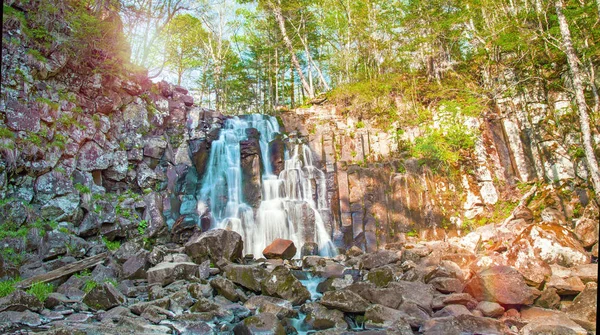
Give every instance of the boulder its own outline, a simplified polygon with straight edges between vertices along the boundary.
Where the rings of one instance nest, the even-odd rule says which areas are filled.
[[[125,303],[126,299],[112,284],[108,283],[102,283],[94,288],[83,297],[83,302],[88,306],[94,310],[107,310],[111,308]]]
[[[598,219],[594,220],[589,218],[581,218],[577,223],[574,230],[574,234],[579,240],[584,248],[588,248],[592,246],[598,242],[599,226]]]
[[[241,237],[237,232],[221,229],[214,229],[203,233],[192,236],[185,245],[185,253],[195,262],[199,264],[208,259],[210,259],[215,263],[220,260],[223,259],[230,261],[235,261],[241,259],[243,256],[243,242]]]
[[[344,312],[355,313],[364,313],[369,306],[369,302],[364,299],[359,295],[348,289],[345,289],[337,291],[329,291],[324,294],[321,299],[320,303],[325,306],[329,308],[337,309]]]
[[[449,278],[437,277],[428,282],[438,291],[442,293],[460,293],[463,289],[463,285],[461,281],[455,278]]]
[[[522,275],[513,268],[506,266],[495,266],[478,273],[466,283],[464,291],[472,296],[479,301],[489,301],[496,302],[504,306],[523,305],[528,305],[532,304],[539,294],[538,290],[528,287]]]
[[[229,280],[221,277],[215,277],[210,282],[211,287],[215,289],[219,295],[221,295],[230,301],[235,302],[243,299],[245,300],[243,295],[238,290],[235,284]]]
[[[587,334],[587,331],[575,322],[572,321],[564,312],[539,308],[535,307],[525,308],[521,309],[520,317],[523,322],[528,323],[521,330],[521,334],[534,334],[540,332],[539,326],[560,326],[569,329],[568,333],[574,332],[575,334],[582,335]]]
[[[498,317],[502,316],[505,310],[500,304],[494,302],[486,301],[482,301],[477,305],[476,309],[482,312],[483,316],[488,317],[498,318]]]
[[[198,313],[214,311],[220,308],[220,306],[214,302],[206,298],[202,297],[200,297],[193,305],[190,309],[190,312]]]
[[[266,270],[259,265],[248,265],[228,264],[224,269],[224,273],[225,277],[235,283],[255,292],[261,292],[261,281],[269,274]]]
[[[420,306],[411,301],[406,301],[401,304],[397,309],[404,314],[404,319],[414,328],[421,328],[430,318],[430,312],[426,311]]]
[[[147,275],[146,271],[147,271],[149,267],[148,256],[148,251],[143,250],[126,260],[122,267],[122,274],[123,278],[128,279],[146,279]]]
[[[319,254],[319,248],[317,243],[313,242],[305,242],[301,249],[301,257],[308,256],[314,256]]]
[[[160,284],[163,286],[167,285],[177,280],[186,279],[190,279],[193,277],[197,276],[198,270],[198,265],[190,262],[163,262],[147,270],[147,274],[148,284]]]
[[[415,303],[429,313],[430,313],[432,309],[433,297],[435,291],[431,285],[419,282],[399,281],[397,282],[391,282],[387,287],[398,292],[401,292],[404,301],[407,301]]]
[[[290,301],[294,305],[300,305],[311,298],[310,292],[305,288],[297,278],[293,276],[289,269],[284,266],[278,266],[273,269],[273,271],[262,280],[261,285],[263,294],[280,298]]]
[[[585,288],[574,300],[572,304],[565,309],[565,311],[570,319],[576,322],[586,329],[592,331],[596,331],[597,309],[597,283],[592,282],[588,282],[585,287]]]
[[[4,297],[0,298],[0,312],[9,311],[15,311],[20,312],[28,310],[35,311],[33,312],[42,311],[43,305],[36,297],[21,290],[17,290]]]
[[[28,310],[23,311],[6,311],[0,312],[0,325],[2,325],[1,329],[8,325],[12,324],[20,328],[23,326],[33,327],[37,327],[41,325],[42,321],[40,315]]]
[[[301,308],[301,312],[306,314],[305,322],[311,329],[320,330],[332,328],[341,329],[347,329],[348,325],[344,318],[344,313],[338,310],[331,310],[316,302],[311,302],[303,305]]]
[[[542,308],[551,309],[560,309],[560,303],[561,299],[557,292],[555,288],[547,288],[542,291],[540,296],[535,300],[535,306],[538,306]]]
[[[405,322],[406,314],[395,309],[390,308],[379,304],[375,304],[370,306],[366,309],[364,317],[365,323],[373,324],[379,327],[388,327],[398,321],[404,321],[408,326],[408,322]]]
[[[385,250],[378,250],[371,253],[365,254],[362,258],[360,262],[362,268],[368,270],[383,266],[389,264],[398,262],[401,258],[401,254],[399,251]]]
[[[437,318],[442,317],[452,316],[467,315],[472,315],[470,311],[463,305],[455,304],[451,305],[448,305],[433,314],[433,317]]]
[[[379,287],[384,287],[388,285],[388,283],[394,281],[394,275],[392,269],[389,267],[386,266],[374,269],[368,272],[367,277],[367,281],[372,283]]]
[[[274,297],[258,295],[250,298],[244,303],[244,307],[248,308],[251,311],[258,313],[271,313],[275,315],[280,319],[288,317],[297,317],[297,312],[293,308],[292,304],[286,300]]]
[[[292,259],[295,255],[297,250],[293,242],[294,241],[277,238],[262,251],[263,255],[268,259]]]
[[[510,333],[509,329],[502,323],[494,319],[488,318],[478,317],[470,315],[460,315],[455,317],[454,316],[431,319],[424,324],[421,330],[423,335],[440,335],[438,334],[451,335],[477,334],[496,335],[502,335]]]
[[[573,277],[563,278],[556,276],[551,276],[547,281],[545,287],[548,288],[555,288],[557,295],[574,295],[580,293],[586,287],[579,277]]]
[[[92,141],[88,141],[80,148],[78,156],[77,164],[78,170],[85,171],[104,170],[111,166],[113,159],[113,152],[108,152],[103,149],[96,143]]]
[[[592,263],[590,264],[585,264],[581,265],[571,268],[570,276],[574,276],[579,277],[584,284],[590,282],[596,282],[597,284],[598,278],[598,263]]]
[[[590,257],[574,234],[567,229],[559,225],[551,223],[528,226],[515,240],[515,244],[524,239],[527,240],[532,247],[537,257],[549,264],[557,264],[568,267],[590,263]]]
[[[233,334],[238,335],[267,334],[278,335],[285,335],[286,331],[278,319],[277,316],[271,313],[260,313],[260,314],[246,318],[241,322],[236,325],[233,330]]]

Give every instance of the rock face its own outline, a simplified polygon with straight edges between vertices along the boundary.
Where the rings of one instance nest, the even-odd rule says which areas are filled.
[[[295,245],[294,245],[293,241],[289,240],[281,239],[276,239],[269,245],[263,250],[263,255],[268,259],[292,259],[295,255],[297,250]]]
[[[496,266],[489,269],[479,272],[470,280],[466,283],[465,292],[470,294],[476,299],[480,301],[490,301],[509,306],[518,305],[528,305],[533,303],[539,292],[527,286],[521,274],[511,267],[503,266]]]
[[[216,263],[218,261],[222,259],[230,261],[242,259],[243,243],[241,236],[237,232],[220,229],[214,229],[204,233],[193,235],[185,245],[185,252],[195,262],[199,264],[208,259],[209,259]]]

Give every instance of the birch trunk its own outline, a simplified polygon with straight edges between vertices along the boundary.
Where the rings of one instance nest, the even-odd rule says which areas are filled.
[[[281,32],[284,43],[290,53],[292,63],[297,72],[300,79],[303,87],[309,97],[309,98],[313,99],[314,95],[310,88],[310,86],[307,81],[303,73],[298,60],[294,51],[294,49],[290,39],[288,37],[285,25],[285,19],[282,14],[280,6],[274,4],[270,1],[268,1],[268,5],[270,6],[277,21]]]
[[[594,152],[589,117],[585,100],[582,77],[579,67],[579,61],[572,44],[570,30],[563,12],[563,0],[555,0],[555,7],[558,19],[563,42],[563,47],[567,57],[577,105],[581,129],[583,146],[585,154],[591,181],[596,195],[596,199],[600,204],[600,176],[599,167]]]

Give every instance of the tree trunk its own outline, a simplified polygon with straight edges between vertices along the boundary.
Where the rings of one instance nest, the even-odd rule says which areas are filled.
[[[594,152],[589,117],[585,100],[584,91],[582,81],[582,76],[579,69],[579,61],[572,44],[570,30],[562,10],[563,4],[563,0],[555,0],[555,6],[563,42],[563,47],[567,57],[578,109],[583,145],[591,181],[595,192],[597,201],[600,203],[600,173],[598,164]]]
[[[270,6],[275,17],[278,22],[284,43],[291,55],[291,59],[292,63],[296,70],[300,79],[304,89],[307,93],[308,96],[312,99],[314,96],[313,92],[311,92],[310,87],[303,73],[298,60],[294,51],[292,43],[287,34],[285,26],[285,19],[282,14],[281,9],[278,5],[273,4],[271,1],[268,1],[268,5]]]

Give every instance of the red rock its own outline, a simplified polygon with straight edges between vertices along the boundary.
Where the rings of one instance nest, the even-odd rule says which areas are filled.
[[[280,239],[276,239],[268,246],[263,250],[263,255],[268,259],[290,259],[294,257],[296,253],[296,248],[294,244],[291,240]]]

